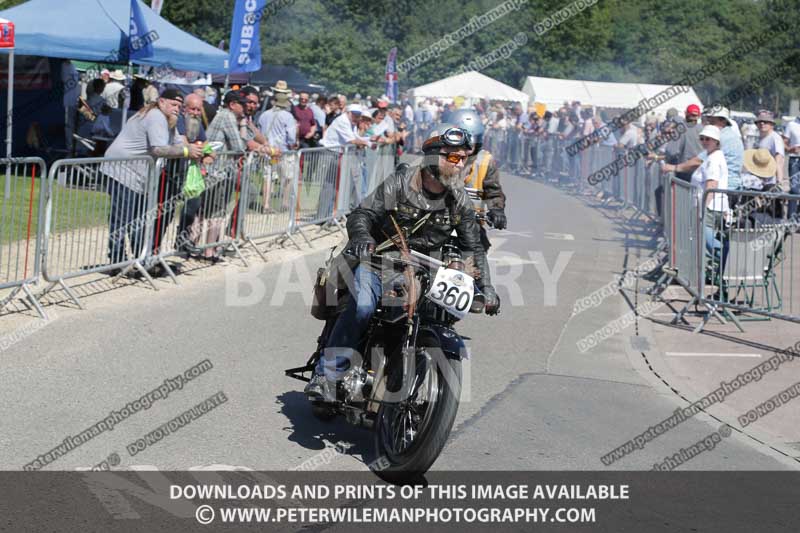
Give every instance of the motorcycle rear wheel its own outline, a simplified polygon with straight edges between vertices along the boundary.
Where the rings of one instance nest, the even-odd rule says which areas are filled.
[[[382,404],[377,412],[374,437],[376,457],[369,466],[378,477],[392,483],[404,483],[416,481],[431,467],[445,446],[457,413],[461,389],[461,360],[445,358],[441,351],[437,349],[438,356],[431,355],[422,373],[420,386],[410,394],[408,399],[400,402]]]

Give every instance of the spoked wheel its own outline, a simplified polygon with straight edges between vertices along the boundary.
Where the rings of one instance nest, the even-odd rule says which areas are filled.
[[[457,412],[461,388],[461,360],[446,359],[438,348],[436,358],[424,350],[416,366],[416,372],[409,387],[408,397],[396,402],[382,404],[377,413],[375,431],[376,460],[371,463],[374,472],[383,479],[395,483],[401,483],[416,480],[430,468],[445,446]]]

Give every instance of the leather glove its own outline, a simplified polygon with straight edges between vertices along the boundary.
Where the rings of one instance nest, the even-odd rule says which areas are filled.
[[[487,219],[493,227],[499,230],[505,229],[507,226],[507,219],[503,209],[490,209],[487,215]]]
[[[485,286],[482,290],[486,300],[485,307],[484,309],[486,314],[491,316],[499,314],[500,308],[500,299],[499,297],[491,286]]]
[[[360,259],[364,258],[368,258],[374,253],[376,246],[374,242],[370,241],[356,241],[351,243],[350,247],[352,254]]]

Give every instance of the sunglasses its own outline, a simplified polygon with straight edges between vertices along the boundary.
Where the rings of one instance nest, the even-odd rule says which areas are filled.
[[[755,124],[758,126],[765,124],[772,124],[771,122],[767,121],[755,121]]]
[[[699,139],[701,141],[705,141],[712,140],[716,141],[717,140],[709,137],[704,136],[700,136]]]
[[[455,164],[465,160],[469,157],[466,155],[462,155],[455,152],[446,153],[442,152],[438,155],[444,156],[448,162]]]

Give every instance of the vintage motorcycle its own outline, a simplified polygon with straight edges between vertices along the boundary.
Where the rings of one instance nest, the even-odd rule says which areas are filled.
[[[312,413],[320,420],[329,420],[336,416],[344,416],[349,423],[374,430],[375,460],[369,466],[382,479],[396,483],[415,479],[429,469],[445,446],[457,412],[461,390],[462,362],[468,355],[464,340],[452,327],[469,312],[482,313],[486,301],[469,274],[455,237],[451,237],[441,248],[441,260],[413,251],[396,258],[374,255],[368,260],[372,265],[394,273],[392,282],[383,284],[384,295],[372,319],[360,347],[361,361],[351,360],[351,366],[338,382],[328,381],[335,389],[324,401],[312,401]],[[336,309],[332,309],[317,343],[317,348],[305,366],[286,370],[287,375],[306,382],[323,353],[323,348],[336,320]],[[340,309],[347,300],[344,288],[335,295]]]

